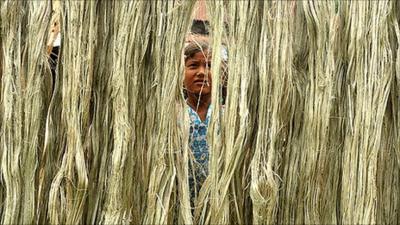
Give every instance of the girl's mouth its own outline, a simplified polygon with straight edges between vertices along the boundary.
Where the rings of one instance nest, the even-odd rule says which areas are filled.
[[[206,80],[198,80],[194,82],[194,84],[199,85],[201,85],[210,86],[208,81]]]

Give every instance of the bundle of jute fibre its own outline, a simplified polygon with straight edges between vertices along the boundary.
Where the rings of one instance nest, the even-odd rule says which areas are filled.
[[[210,174],[203,191],[210,196],[200,200],[202,208],[198,223],[299,223],[303,224],[362,223],[396,223],[398,215],[398,179],[399,169],[398,152],[400,148],[398,138],[398,104],[399,4],[395,1],[356,1],[352,2],[332,1],[323,2],[273,1],[262,2],[244,1],[210,1],[208,5],[211,17],[213,46],[221,45],[221,36],[225,38],[229,51],[228,97],[222,115],[218,109],[214,109],[214,125],[209,133],[211,150]],[[227,32],[220,25],[225,19],[228,23]],[[213,96],[213,105],[218,106],[218,97]],[[214,58],[213,66],[220,63]],[[220,70],[214,66],[213,74]]]
[[[301,152],[299,159],[299,175],[296,184],[292,183],[298,190],[298,198],[303,199],[305,206],[296,208],[297,216],[295,222],[302,223],[338,223],[335,209],[337,202],[337,188],[339,175],[338,162],[340,156],[338,139],[334,137],[340,136],[340,116],[334,114],[335,103],[333,99],[337,95],[336,91],[341,88],[342,72],[342,63],[340,57],[341,37],[342,33],[337,31],[340,25],[340,16],[336,13],[337,7],[336,2],[332,1],[325,4],[306,2],[301,5],[304,15],[307,39],[304,44],[308,47],[308,55],[306,59],[307,68],[305,72],[305,83],[302,92],[304,99],[303,114],[300,121],[295,121],[302,124],[299,133],[296,138],[297,144],[292,146],[295,152]]]
[[[96,3],[92,1],[88,2],[76,1],[64,1],[62,5],[62,15],[63,39],[56,85],[52,101],[55,107],[54,114],[50,111],[48,120],[52,120],[48,127],[47,134],[55,132],[54,140],[46,142],[47,159],[56,163],[56,168],[48,169],[49,173],[55,173],[50,175],[51,185],[49,191],[47,212],[50,223],[82,223],[83,211],[87,196],[88,182],[88,155],[90,148],[90,108],[93,77],[94,53],[96,42]],[[46,188],[43,192],[47,192]]]
[[[185,164],[180,162],[182,155],[187,155],[187,148],[183,138],[183,126],[179,128],[177,118],[182,118],[183,99],[181,93],[182,74],[181,51],[185,35],[189,27],[190,17],[194,2],[170,1],[166,2],[150,1],[79,2],[75,1],[65,1],[62,5],[62,42],[60,75],[61,85],[60,95],[63,107],[60,118],[68,118],[64,124],[59,124],[61,132],[57,137],[67,137],[63,142],[64,152],[58,163],[63,165],[53,180],[49,198],[49,210],[52,223],[103,223],[108,224],[131,223],[157,224],[170,223],[176,218],[185,223],[191,223],[189,200],[188,195],[179,194],[188,192],[187,175],[185,180]],[[58,207],[66,211],[53,211]],[[184,188],[178,191],[177,183]],[[75,108],[76,115],[70,110]],[[177,200],[181,207],[177,208]],[[74,188],[69,189],[70,183]]]
[[[341,218],[343,223],[377,223],[376,216],[381,209],[377,209],[378,191],[377,177],[378,153],[382,151],[392,151],[393,149],[382,149],[382,134],[384,118],[392,79],[394,74],[392,60],[392,52],[389,41],[389,33],[391,24],[390,15],[393,9],[393,2],[381,1],[376,3],[360,2],[353,2],[343,6],[348,8],[349,14],[347,23],[350,29],[348,43],[347,55],[349,63],[346,73],[347,96],[348,100],[346,104],[347,109],[346,132],[342,161],[342,176],[341,199],[340,205],[342,213]],[[361,22],[370,26],[359,26]]]
[[[389,36],[392,52],[393,71],[395,75],[392,78],[392,83],[388,103],[388,107],[385,112],[382,136],[381,148],[386,150],[384,151],[379,151],[377,171],[379,175],[377,180],[378,192],[378,203],[377,207],[379,215],[375,222],[379,223],[392,224],[399,223],[399,213],[398,208],[400,203],[398,198],[400,189],[396,188],[399,186],[399,173],[398,166],[400,162],[400,135],[399,137],[400,125],[399,121],[400,117],[399,103],[400,93],[400,31],[399,27],[400,23],[400,3],[396,1],[393,5],[392,13],[390,19],[393,25],[390,29]]]
[[[0,1],[1,18],[0,22],[1,58],[1,93],[0,108],[1,114],[0,131],[1,137],[0,141],[1,149],[1,185],[0,189],[1,201],[1,224],[33,224],[37,216],[38,173],[39,155],[43,154],[44,128],[44,121],[49,100],[49,90],[51,90],[51,78],[46,56],[46,45],[51,9],[49,2],[45,1]]]
[[[189,28],[194,1],[71,1],[61,1],[61,26],[62,44],[53,88],[46,56],[46,47],[51,11],[51,1],[1,1],[1,8],[1,116],[2,173],[1,194],[1,215],[3,224],[93,224],[97,223],[112,224],[128,223],[159,224],[178,222],[187,224],[192,223],[189,199],[187,155],[189,150],[187,145],[188,127],[181,121],[185,121],[184,101],[182,93],[182,51],[185,36]]]
[[[292,14],[295,5],[291,2],[237,1],[228,1],[225,6],[219,3],[210,3],[210,9],[224,6],[226,10],[220,9],[214,13],[226,12],[220,17],[212,16],[217,24],[226,19],[228,26],[225,39],[229,50],[229,56],[228,95],[221,122],[216,126],[212,128],[214,133],[221,134],[211,141],[211,154],[215,164],[211,164],[210,179],[218,184],[212,186],[210,192],[215,194],[218,201],[210,201],[209,217],[216,223],[275,223],[278,210],[278,194],[280,182],[276,172],[279,166],[277,163],[281,153],[291,141],[286,138],[294,131],[289,127],[294,114],[294,105],[289,101],[294,98],[295,91],[292,68],[284,66],[293,63],[293,46],[294,18]],[[213,26],[212,36],[219,41],[218,35],[223,32],[222,28]],[[223,145],[219,147],[212,141],[218,141],[218,137]],[[219,98],[213,97],[216,105]]]
[[[212,74],[221,74],[221,58],[219,54],[223,41],[228,47],[229,56],[228,65],[229,70],[227,89],[228,94],[225,107],[221,110],[221,86],[220,76],[214,76],[213,87],[212,105],[216,106],[213,110],[209,135],[210,139],[210,152],[211,156],[210,165],[210,175],[201,191],[199,202],[199,213],[195,214],[197,223],[216,224],[251,223],[252,216],[248,208],[249,194],[248,186],[250,182],[249,177],[250,160],[249,155],[254,139],[255,131],[254,120],[255,108],[250,108],[251,104],[257,105],[254,96],[257,86],[257,78],[250,75],[259,73],[256,62],[258,58],[260,25],[263,2],[253,1],[235,1],[229,2],[209,1],[210,14],[212,29],[211,34],[213,38],[213,60]],[[224,29],[224,22],[228,23],[228,28]],[[223,17],[228,13],[228,18]],[[250,74],[247,77],[242,74]]]

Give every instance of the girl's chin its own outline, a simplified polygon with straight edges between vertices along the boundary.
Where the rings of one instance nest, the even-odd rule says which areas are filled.
[[[193,94],[198,95],[207,95],[211,93],[211,89],[207,89],[203,88],[201,91],[201,88],[196,89],[198,88],[194,89],[196,90],[189,91]]]

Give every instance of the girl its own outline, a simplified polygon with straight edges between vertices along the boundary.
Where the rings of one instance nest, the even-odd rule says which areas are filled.
[[[197,40],[189,43],[185,49],[184,55],[185,59],[184,84],[184,91],[186,99],[186,103],[189,105],[188,110],[190,121],[190,128],[189,145],[192,151],[189,167],[189,183],[192,205],[194,204],[194,200],[197,196],[202,184],[208,175],[209,150],[206,138],[211,110],[211,94],[212,78],[210,70],[211,64],[211,50],[208,44],[205,40]]]

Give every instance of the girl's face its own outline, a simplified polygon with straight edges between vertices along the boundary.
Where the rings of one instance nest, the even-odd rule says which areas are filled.
[[[194,54],[193,57],[186,59],[185,63],[184,86],[188,92],[197,95],[207,95],[211,93],[211,87],[212,83],[211,74],[211,56],[207,50],[203,52],[201,51]]]

